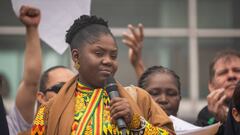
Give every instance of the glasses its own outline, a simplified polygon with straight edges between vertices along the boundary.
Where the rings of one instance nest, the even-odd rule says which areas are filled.
[[[59,83],[58,83],[49,88],[48,88],[44,91],[42,92],[45,94],[48,92],[53,92],[58,93],[59,91],[65,83],[66,82],[61,82]]]

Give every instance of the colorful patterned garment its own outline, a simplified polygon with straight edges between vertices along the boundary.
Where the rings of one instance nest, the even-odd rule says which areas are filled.
[[[44,114],[45,106],[40,106],[40,107],[37,114],[35,119],[33,123],[33,126],[31,130],[31,135],[43,135],[45,130],[44,121]]]
[[[120,132],[116,125],[111,123],[110,112],[110,100],[105,90],[101,89],[95,89],[93,90],[85,86],[78,82],[75,93],[75,107],[74,120],[71,131],[71,135],[77,135],[75,134],[84,135],[98,135],[102,134],[105,135],[122,135],[121,130]],[[140,116],[134,113],[132,121],[128,126],[132,129],[127,129],[127,135],[131,135],[135,134],[142,135],[168,135],[169,133],[165,130],[161,128],[152,126]],[[38,112],[33,124],[33,127],[31,131],[31,135],[43,135],[45,130],[44,121],[44,108],[46,107],[41,107]],[[144,126],[141,125],[140,119],[144,120]],[[80,126],[79,123],[83,123]]]
[[[99,105],[96,108],[95,112],[89,120],[86,126],[84,133],[84,135],[96,134],[97,133],[97,129],[102,128],[102,130],[100,129],[100,133],[102,133],[105,135],[120,135],[122,134],[116,126],[116,125],[111,123],[110,112],[110,100],[105,90],[101,89],[98,89],[92,90],[78,82],[77,86],[77,90],[75,94],[76,99],[75,110],[74,122],[72,126],[72,135],[75,135],[77,132],[77,128],[84,114],[87,110],[89,104],[93,98],[94,92],[99,91],[103,92],[102,93],[100,101],[97,103],[95,103]],[[160,128],[154,127],[147,123],[146,122],[145,133],[146,133],[166,135],[169,134],[164,130]],[[129,132],[131,130],[127,130],[127,134],[134,134]],[[100,123],[98,128],[96,122]],[[100,113],[95,113],[98,112]],[[101,116],[96,116],[99,115]]]
[[[70,134],[74,135],[78,133],[82,134],[84,131],[84,135],[97,134],[99,132],[95,130],[97,130],[101,133],[108,135],[114,134],[115,135],[121,134],[118,129],[114,124],[111,124],[110,111],[110,100],[105,90],[101,89],[97,89],[93,90],[85,86],[80,83],[77,84],[77,89],[75,93],[76,100],[75,107],[75,111],[74,122],[72,126],[72,133]],[[79,122],[84,119],[84,113],[87,112],[90,107],[89,105],[91,105],[92,109],[95,109],[95,113],[89,114],[90,117],[88,122],[86,123],[86,120],[84,120],[86,124],[85,130],[83,128],[83,132],[78,131],[77,129],[79,125],[79,123],[85,123],[83,122]],[[97,103],[97,97],[93,95],[95,94],[93,93],[97,93],[98,90],[99,92],[100,99]],[[96,109],[92,106],[97,105]]]

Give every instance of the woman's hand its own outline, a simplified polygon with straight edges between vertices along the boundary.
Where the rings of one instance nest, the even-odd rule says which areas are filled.
[[[113,121],[114,121],[115,123],[118,118],[123,118],[127,125],[128,124],[131,122],[133,114],[132,110],[128,101],[126,98],[116,97],[112,99],[110,103],[110,113]]]

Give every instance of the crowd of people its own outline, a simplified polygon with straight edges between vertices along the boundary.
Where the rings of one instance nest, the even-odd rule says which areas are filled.
[[[177,116],[178,111],[181,99],[181,81],[179,76],[172,70],[166,67],[159,65],[154,65],[146,69],[142,57],[142,52],[144,36],[144,29],[142,23],[135,27],[131,25],[128,26],[129,31],[124,33],[122,42],[129,47],[129,59],[136,73],[138,81],[137,86],[124,86],[117,81],[110,84],[116,86],[119,96],[112,98],[106,90],[106,81],[109,77],[113,77],[118,68],[118,63],[117,59],[118,51],[116,40],[105,20],[97,16],[83,15],[76,19],[66,33],[66,41],[70,47],[72,60],[77,73],[75,73],[66,67],[59,65],[48,69],[41,74],[42,67],[41,48],[38,32],[38,28],[41,18],[41,13],[39,9],[28,6],[21,6],[19,19],[25,25],[26,31],[26,40],[23,76],[17,90],[17,94],[14,106],[12,110],[6,114],[3,105],[1,96],[1,120],[0,124],[1,128],[5,130],[4,134],[16,135],[17,134],[28,134],[37,135],[41,134],[50,135],[82,134],[125,135],[132,134],[147,135],[151,134],[156,135],[173,135],[177,133],[175,129],[178,125],[171,120],[170,116]],[[195,125],[200,126],[207,126],[221,121],[221,125],[215,134],[222,135],[235,135],[240,133],[240,52],[232,50],[227,50],[217,53],[209,67],[209,75],[210,79],[208,85],[209,93],[207,97],[207,104],[199,113]],[[119,126],[120,119],[125,123],[123,127]],[[35,109],[35,104],[37,100],[37,109]]]

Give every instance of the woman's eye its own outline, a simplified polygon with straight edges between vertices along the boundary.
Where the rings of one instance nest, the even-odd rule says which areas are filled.
[[[159,94],[158,92],[154,91],[150,91],[149,93],[150,95],[155,96]]]
[[[116,59],[117,58],[117,54],[112,54],[111,57],[112,59]]]
[[[97,51],[94,53],[98,56],[102,56],[103,54],[103,52],[101,51]]]
[[[168,93],[169,96],[176,96],[178,94],[176,93]]]
[[[177,96],[178,93],[174,91],[170,90],[168,90],[167,95],[172,96]]]

